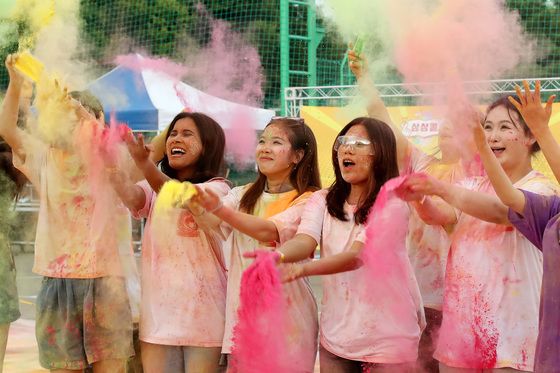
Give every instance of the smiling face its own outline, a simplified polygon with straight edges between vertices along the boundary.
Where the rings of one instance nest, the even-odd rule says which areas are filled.
[[[260,172],[269,177],[287,177],[298,160],[297,154],[293,149],[289,139],[287,131],[279,125],[272,124],[266,127],[259,139],[256,149],[256,162]]]
[[[342,177],[347,183],[355,185],[367,182],[372,173],[372,164],[374,157],[373,152],[373,148],[366,129],[363,125],[359,124],[353,126],[345,133],[344,138],[354,141],[344,141],[348,144],[339,144],[337,148],[337,158]]]
[[[517,113],[509,111],[505,106],[497,106],[488,113],[484,124],[484,128],[487,140],[493,152],[506,172],[514,169],[520,165],[530,162],[531,148],[535,140],[530,136],[526,134],[520,122]]]
[[[202,153],[202,144],[199,132],[194,121],[190,118],[186,117],[178,120],[170,131],[169,135],[166,141],[166,154],[169,161],[169,165],[176,170],[180,170],[195,166]]]

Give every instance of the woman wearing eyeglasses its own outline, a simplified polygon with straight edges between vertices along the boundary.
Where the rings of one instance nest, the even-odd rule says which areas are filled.
[[[320,182],[316,140],[310,128],[300,118],[273,118],[260,136],[256,149],[256,161],[258,168],[258,177],[256,181],[244,186],[233,188],[227,196],[221,199],[210,191],[199,191],[192,201],[201,205],[211,214],[206,214],[209,223],[213,214],[226,238],[232,232],[229,242],[231,251],[228,276],[226,310],[226,324],[222,352],[230,355],[235,344],[232,339],[234,326],[237,322],[237,311],[240,301],[240,288],[242,272],[252,263],[251,259],[244,257],[245,253],[254,252],[257,248],[274,250],[278,245],[292,238],[297,229],[305,203],[312,193],[320,188]],[[316,303],[308,283],[304,278],[284,285],[284,294],[288,310],[288,353],[285,359],[297,359],[294,364],[301,368],[298,372],[313,372],[317,352],[318,314]],[[234,372],[234,364],[229,363],[228,372]]]
[[[398,284],[390,284],[404,290],[387,299],[365,300],[359,289],[363,277],[356,258],[365,241],[364,230],[368,213],[384,183],[398,175],[396,139],[389,126],[383,122],[370,118],[356,118],[343,128],[333,146],[332,159],[336,179],[329,189],[316,192],[307,203],[296,236],[278,249],[281,262],[295,262],[284,274],[285,281],[313,275],[331,275],[323,277],[323,296],[320,326],[320,356],[321,372],[327,373],[380,372],[411,372],[417,357],[418,344],[424,322],[420,302],[420,294],[407,258],[404,239],[401,244],[387,249],[394,251],[399,259],[399,268],[404,268],[397,280]],[[319,243],[321,247],[321,259],[309,262],[300,262],[310,255]],[[389,286],[384,275],[380,275],[374,286],[385,287]],[[399,310],[398,315],[391,314],[388,304],[396,306]],[[400,208],[408,209],[403,201]]]
[[[418,363],[426,372],[435,373],[439,372],[438,363],[433,357],[436,348],[438,332],[442,322],[443,295],[446,266],[451,243],[448,233],[454,226],[428,225],[422,220],[414,208],[410,215],[407,239],[408,253],[422,296],[427,324],[420,341]],[[419,173],[424,172],[440,180],[451,183],[461,182],[468,174],[478,171],[472,168],[474,162],[465,162],[461,157],[465,152],[465,137],[458,136],[449,120],[440,124],[438,130],[438,146],[441,157],[427,154],[416,147],[402,132],[401,128],[392,122],[387,110],[367,72],[367,60],[350,50],[348,54],[351,69],[357,79],[361,90],[368,99],[368,114],[385,122],[390,125],[396,138],[399,163],[401,174]]]

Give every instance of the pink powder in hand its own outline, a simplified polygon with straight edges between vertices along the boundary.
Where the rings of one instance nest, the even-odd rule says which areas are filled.
[[[384,310],[371,322],[378,323],[385,323],[406,324],[410,333],[419,333],[425,324],[420,293],[413,271],[409,261],[405,243],[409,222],[409,209],[405,202],[399,199],[405,192],[403,184],[409,176],[402,176],[390,180],[383,185],[369,214],[365,233],[366,237],[364,245],[359,257],[363,263],[362,271],[363,281],[357,286],[363,291],[362,296],[363,301],[371,305],[372,309]]]
[[[290,366],[286,338],[287,332],[285,316],[287,310],[283,295],[282,285],[279,272],[276,265],[276,256],[274,252],[258,250],[256,259],[244,272],[241,280],[240,295],[240,306],[238,310],[238,322],[234,329],[232,359],[234,371],[241,373],[281,373],[298,371],[297,366]]]

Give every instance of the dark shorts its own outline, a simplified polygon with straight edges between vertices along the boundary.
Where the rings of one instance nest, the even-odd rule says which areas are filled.
[[[16,320],[20,317],[19,302],[16,284],[16,271],[14,259],[8,243],[5,243],[0,232],[0,324],[7,324]]]
[[[44,277],[37,299],[36,336],[38,342],[40,363],[46,369],[61,369],[80,370],[95,362],[112,359],[126,359],[134,354],[132,333],[134,328],[124,279],[117,277],[107,277],[92,279],[68,279]]]

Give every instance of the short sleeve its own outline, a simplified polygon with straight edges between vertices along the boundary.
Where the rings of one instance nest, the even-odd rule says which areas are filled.
[[[235,187],[229,190],[229,192],[222,199],[223,205],[234,210],[239,210],[239,205],[247,186],[238,186],[240,187]],[[227,237],[231,234],[232,230],[231,226],[227,222],[222,221],[220,225],[220,229],[223,237]]]
[[[412,144],[409,144],[409,150],[405,169],[402,174],[410,174],[414,173],[427,172],[431,166],[433,164],[438,161],[435,157],[428,155],[422,151]]]
[[[197,184],[197,186],[205,190],[210,189],[215,193],[219,195],[222,198],[226,197],[228,194],[230,190],[229,182],[225,179],[217,178],[218,179],[213,179],[206,182],[205,183]],[[224,203],[225,205],[225,200]]]
[[[13,157],[13,165],[25,175],[38,190],[40,186],[40,176],[42,167],[46,164],[46,159],[49,150],[47,145],[41,141],[33,137],[26,132],[22,132],[22,146],[25,157],[24,159],[14,152]]]
[[[366,229],[364,225],[360,225],[360,230],[355,239],[355,241],[357,241],[363,244],[365,244],[366,240]]]
[[[135,184],[142,189],[145,195],[145,204],[141,209],[136,211],[131,209],[131,215],[136,219],[147,218],[149,215],[151,207],[156,197],[155,193],[149,184],[147,180],[143,180]]]
[[[537,247],[542,250],[542,241],[545,230],[549,221],[555,216],[560,213],[560,198],[555,195],[550,196],[538,194],[525,190],[521,190],[525,196],[525,206],[522,214],[519,214],[510,208],[508,212],[508,218],[514,227]]]
[[[326,201],[327,190],[321,190],[316,192],[310,197],[305,206],[297,232],[297,234],[306,234],[310,236],[319,244],[321,240],[323,223],[324,216],[327,208]]]
[[[301,217],[305,208],[307,202],[312,194],[308,193],[301,196],[287,209],[269,218],[276,226],[279,235],[280,245],[292,238],[295,234],[301,221]]]

